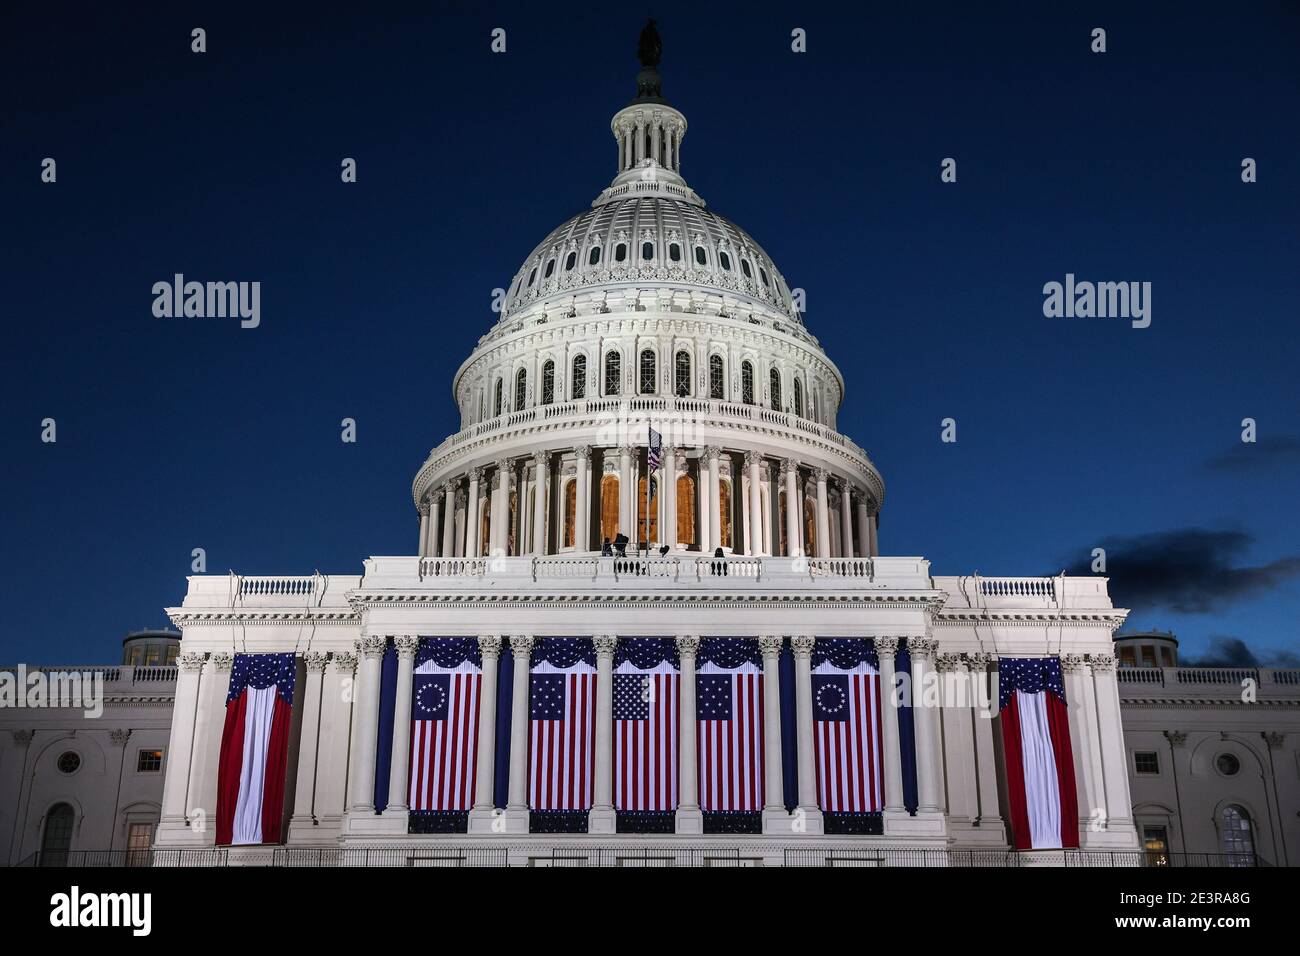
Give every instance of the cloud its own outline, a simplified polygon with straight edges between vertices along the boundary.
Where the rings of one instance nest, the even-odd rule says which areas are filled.
[[[1240,531],[1213,531],[1197,528],[1187,528],[1136,536],[1111,536],[1099,542],[1105,552],[1110,594],[1116,606],[1142,610],[1162,608],[1185,614],[1210,613],[1228,604],[1271,589],[1300,574],[1300,556],[1287,556],[1259,566],[1233,566],[1255,541],[1251,535]],[[1066,568],[1069,574],[1092,575],[1090,560],[1083,559]]]
[[[1258,655],[1240,638],[1227,635],[1218,635],[1210,637],[1210,646],[1201,657],[1194,659],[1179,659],[1182,666],[1215,667],[1258,667],[1295,668],[1300,667],[1300,656],[1291,651],[1275,649],[1266,652],[1262,658]]]
[[[1211,458],[1205,463],[1209,470],[1238,471],[1252,469],[1265,469],[1300,464],[1300,438],[1289,436],[1264,437],[1252,443],[1239,442],[1229,450]]]

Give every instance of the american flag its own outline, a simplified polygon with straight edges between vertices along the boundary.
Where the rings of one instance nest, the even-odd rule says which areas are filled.
[[[298,661],[293,653],[278,654],[236,654],[232,668],[218,766],[216,842],[221,845],[271,844],[280,842],[286,781],[286,765]]]
[[[423,639],[413,677],[411,748],[409,780],[409,806],[412,811],[465,811],[473,805],[475,794],[475,778],[482,675],[477,645],[472,639]]]
[[[647,471],[652,472],[660,468],[661,464],[662,448],[662,436],[654,429],[650,428],[648,434]]]
[[[751,639],[707,639],[702,642],[697,671],[697,727],[700,803],[703,811],[760,811],[764,800],[763,735],[763,676],[757,642]]]
[[[594,720],[596,673],[593,644],[590,639],[546,638],[539,641],[533,652],[530,682],[530,734],[529,805],[534,811],[585,810],[591,808],[594,752]]]
[[[679,675],[674,642],[670,639],[632,639],[619,642],[614,677],[613,706],[614,730],[614,806],[620,811],[673,811],[678,804]]]
[[[882,718],[880,680],[874,650],[867,641],[855,639],[835,640],[820,639],[816,642],[812,681],[815,760],[818,790],[818,804],[824,811],[847,813],[877,812],[884,808],[880,743]]]

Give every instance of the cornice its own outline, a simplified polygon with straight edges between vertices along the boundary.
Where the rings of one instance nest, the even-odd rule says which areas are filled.
[[[1064,626],[1104,624],[1112,628],[1117,628],[1125,621],[1126,613],[1117,614],[1113,609],[1086,609],[1061,611],[1054,609],[1030,610],[1014,608],[1002,609],[978,609],[938,610],[932,623],[936,628],[967,626],[973,624],[995,624],[1001,626],[1056,624]]]
[[[360,620],[352,608],[323,609],[319,608],[303,608],[285,609],[247,607],[243,608],[182,609],[178,608],[167,609],[168,616],[176,626],[242,623],[253,621],[261,623],[310,624],[321,626],[359,624]]]
[[[721,608],[739,606],[795,606],[801,609],[828,608],[861,605],[895,609],[929,610],[937,599],[929,595],[909,595],[896,592],[836,592],[795,594],[757,591],[729,594],[710,592],[665,595],[660,592],[633,592],[547,593],[512,591],[499,593],[483,592],[349,592],[348,597],[358,615],[372,607],[414,608],[429,607],[486,608],[508,606],[531,608],[557,607],[623,607],[630,608],[675,606]]]

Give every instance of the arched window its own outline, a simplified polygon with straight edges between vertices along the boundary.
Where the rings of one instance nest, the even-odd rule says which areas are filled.
[[[498,416],[502,413],[503,397],[503,384],[502,379],[497,379],[494,391],[494,409],[493,416]]]
[[[741,383],[741,395],[743,404],[755,404],[754,393],[754,381],[752,364],[748,361],[742,362]]]
[[[681,259],[681,252],[680,245],[674,242],[669,244],[669,257],[672,262],[679,262]]]
[[[530,272],[527,284],[530,288],[533,285],[536,277],[536,266]]]
[[[701,246],[696,246],[694,251],[696,263],[701,266],[706,265],[707,262],[705,249]]]
[[[674,364],[674,392],[679,397],[685,397],[691,394],[691,359],[689,353],[683,349],[676,352]]]
[[[516,378],[513,409],[518,410],[522,409],[526,403],[527,385],[527,377],[526,370],[522,368],[518,370]]]
[[[692,546],[697,543],[695,535],[695,488],[694,481],[690,476],[682,475],[677,478],[677,539],[679,546],[684,547]]]
[[[640,353],[639,366],[639,383],[638,390],[640,394],[654,394],[656,390],[656,358],[653,350],[645,349]]]
[[[541,404],[546,405],[553,404],[554,398],[555,363],[551,360],[547,360],[543,365],[542,374],[542,385]]]
[[[727,252],[723,251],[719,251],[719,261],[723,270],[726,271],[731,271],[731,261]]]
[[[480,539],[479,554],[485,556],[490,553],[491,531],[491,497],[483,499],[480,517]]]
[[[816,538],[816,508],[812,499],[804,498],[804,538],[807,554],[816,557],[825,557],[822,555],[814,554]]]
[[[553,274],[555,263],[555,259],[549,259],[547,262],[545,267],[544,278],[549,278]]]
[[[1249,815],[1243,807],[1236,805],[1228,805],[1221,810],[1220,829],[1220,839],[1222,851],[1227,857],[1227,866],[1255,866],[1253,838]]]
[[[773,410],[780,411],[782,407],[781,400],[781,383],[779,371],[775,368],[770,369],[770,403]]]
[[[731,503],[732,499],[730,481],[721,481],[718,486],[719,490],[718,503],[720,522],[720,540],[717,545],[726,548],[733,548],[732,537]]]
[[[789,549],[787,539],[786,506],[786,493],[783,489],[778,492],[778,507],[779,519],[777,523],[779,530],[779,554],[785,556],[793,556]]]
[[[616,396],[621,393],[621,355],[616,351],[611,351],[606,354],[605,361],[605,395]]]
[[[599,246],[593,246],[589,255],[589,265],[594,266],[599,264],[601,256],[601,250]]]
[[[566,259],[565,266],[565,270],[568,271],[573,269],[576,263],[576,252],[570,251]]]
[[[638,491],[638,515],[635,539],[653,543],[659,541],[658,518],[658,500],[657,493],[650,501],[650,513],[648,531],[646,526],[647,492],[647,477],[640,477]]]
[[[768,276],[764,268],[760,266],[759,269],[760,276],[763,286],[766,287],[769,285],[769,281]]]
[[[793,382],[794,411],[797,416],[804,417],[803,390],[801,382],[796,375]]]
[[[576,538],[576,502],[577,480],[569,480],[565,486],[564,501],[564,547],[569,548],[574,547]]]
[[[587,378],[587,357],[583,354],[579,354],[574,357],[572,364],[572,381],[571,388],[572,398],[576,400],[584,398]]]
[[[643,260],[651,260],[654,256],[654,246],[653,242],[647,241],[642,244],[641,256]]]
[[[46,814],[44,831],[42,836],[40,866],[48,866],[63,867],[67,865],[75,817],[75,812],[72,806],[66,803],[57,803]]]
[[[724,365],[721,355],[715,354],[710,357],[709,367],[710,375],[710,399],[723,400],[725,393]]]
[[[600,521],[602,544],[604,539],[608,538],[612,542],[620,532],[619,523],[619,476],[611,474],[605,474],[601,481]]]
[[[626,243],[619,242],[615,248],[615,260],[618,262],[622,262],[626,260],[627,256],[627,247]]]
[[[742,271],[746,278],[752,278],[752,272],[749,261],[743,258],[741,262]]]

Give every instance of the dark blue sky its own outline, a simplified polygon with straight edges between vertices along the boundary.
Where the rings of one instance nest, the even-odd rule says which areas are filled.
[[[880,540],[886,553],[927,555],[936,573],[1053,574],[1108,546],[1113,593],[1133,607],[1133,624],[1175,629],[1188,657],[1219,654],[1214,641],[1239,637],[1265,662],[1295,652],[1300,593],[1300,403],[1296,382],[1300,239],[1300,16],[1294,3],[1141,5],[962,4],[903,10],[796,4],[655,4],[652,9],[461,3],[404,12],[218,5],[121,9],[50,3],[5,14],[1,134],[4,312],[0,575],[7,607],[0,661],[110,661],[128,628],[166,623],[162,608],[182,600],[193,547],[206,548],[210,573],[359,573],[364,556],[412,552],[417,532],[409,482],[431,448],[458,427],[449,388],[453,373],[494,319],[489,299],[549,229],[586,206],[615,173],[609,117],[634,94],[636,36],[648,11],[661,24],[665,96],[689,118],[682,172],[711,206],[746,227],[808,298],[807,321],[849,383],[839,427],[869,450],[888,483]],[[153,317],[151,285],[179,271],[194,279],[262,281],[262,325]],[[1041,286],[1070,272],[1087,279],[1152,282],[1152,327],[1139,331],[1120,320],[1043,318]],[[341,157],[358,159],[359,183],[339,182]],[[208,29],[208,53],[188,52],[193,26]],[[957,158],[958,184],[940,184],[939,161]],[[1257,419],[1260,443],[1241,445],[1240,421]],[[1107,28],[1108,53],[1089,53],[1089,31]],[[791,28],[808,30],[808,54],[790,53]],[[58,160],[58,184],[39,183],[40,161]],[[342,417],[358,420],[358,443],[339,442]],[[958,420],[958,443],[940,443],[940,419]],[[489,53],[489,32],[507,29],[508,53]],[[42,418],[57,419],[58,443],[40,443]],[[1259,183],[1239,181],[1245,156],[1258,160]]]

